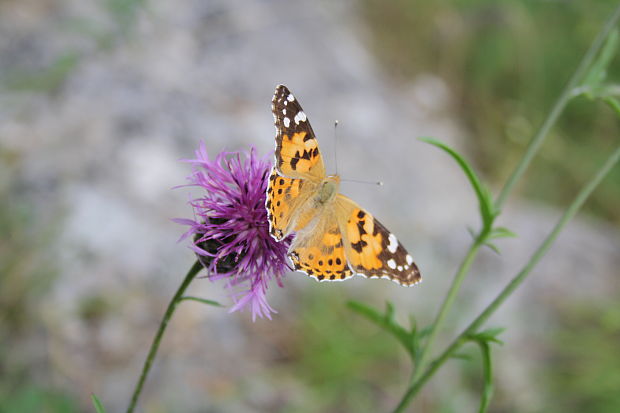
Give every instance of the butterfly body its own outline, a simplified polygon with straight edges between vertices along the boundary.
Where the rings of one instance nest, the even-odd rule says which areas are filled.
[[[314,199],[316,204],[323,206],[327,205],[333,201],[338,192],[340,180],[339,176],[333,175],[334,176],[329,176],[323,180],[319,186],[317,193]]]
[[[320,281],[341,281],[357,275],[390,279],[402,285],[413,285],[421,280],[420,273],[412,258],[394,236],[367,211],[345,196],[339,193],[340,179],[338,175],[327,175],[314,133],[299,103],[285,86],[280,85],[276,89],[272,103],[276,132],[275,164],[271,172],[267,192],[266,207],[268,215],[271,236],[280,241],[294,232],[295,237],[289,250],[289,255],[296,269]]]

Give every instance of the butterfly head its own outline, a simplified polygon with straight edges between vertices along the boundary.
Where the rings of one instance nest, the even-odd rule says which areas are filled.
[[[317,203],[323,205],[328,203],[332,201],[339,191],[340,177],[337,175],[333,175],[325,177],[321,183],[315,199]]]

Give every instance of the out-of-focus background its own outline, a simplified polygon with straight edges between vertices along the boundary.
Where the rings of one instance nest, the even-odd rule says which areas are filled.
[[[90,393],[96,393],[111,412],[124,410],[163,310],[194,258],[185,244],[176,241],[184,229],[168,219],[192,215],[186,202],[192,190],[170,188],[185,182],[190,167],[178,159],[191,157],[202,139],[211,153],[255,147],[266,156],[274,147],[270,102],[275,84],[286,84],[301,102],[318,136],[330,170],[334,171],[334,119],[339,119],[338,170],[344,178],[385,181],[384,187],[346,183],[341,190],[375,213],[411,250],[426,280],[410,290],[385,281],[354,280],[338,284],[316,283],[301,274],[289,274],[282,289],[272,286],[268,298],[279,313],[270,321],[189,302],[183,303],[172,321],[140,403],[142,412],[387,412],[402,397],[410,372],[406,355],[391,338],[345,307],[351,298],[380,307],[392,300],[404,324],[412,313],[422,325],[430,323],[470,239],[465,227],[478,225],[475,199],[460,171],[446,155],[415,138],[430,135],[462,150],[497,191],[616,2],[448,0],[434,2],[365,0],[336,2],[288,0],[198,1],[126,0],[1,0],[0,17],[0,412],[91,412]],[[525,284],[488,325],[507,327],[504,346],[494,348],[496,385],[491,412],[620,412],[620,300],[620,169],[615,169]],[[501,242],[502,256],[484,250],[467,281],[441,341],[452,338],[494,296],[527,259],[575,193],[618,142],[618,120],[606,106],[584,100],[572,102],[509,202],[501,221],[520,236]],[[464,412],[476,410],[482,383],[479,357],[472,347],[470,361],[454,360],[435,377],[413,405],[416,412]],[[201,278],[193,283],[192,294],[231,304],[221,285]],[[617,58],[609,77],[618,81],[620,74]]]

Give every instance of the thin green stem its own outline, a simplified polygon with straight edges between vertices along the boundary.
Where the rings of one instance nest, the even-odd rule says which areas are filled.
[[[502,207],[514,186],[524,173],[539,149],[550,129],[555,123],[567,104],[574,96],[574,90],[582,80],[584,76],[620,18],[620,6],[618,6],[597,36],[586,53],[544,122],[534,137],[530,142],[522,159],[509,178],[500,193],[496,201],[496,207],[498,210]]]
[[[620,159],[620,147],[618,147],[607,160],[588,184],[584,186],[550,233],[535,252],[524,267],[501,292],[482,312],[445,350],[411,386],[393,413],[403,412],[413,398],[421,388],[434,374],[455,352],[466,341],[468,336],[476,332],[488,319],[520,285],[530,273],[534,267],[546,253],[564,227],[576,214],[583,204],[602,180]]]
[[[457,295],[461,285],[470,268],[481,245],[478,241],[475,241],[470,248],[460,266],[454,278],[449,291],[444,300],[437,315],[418,361],[413,376],[412,382],[416,381],[420,376],[422,372],[430,353],[437,335]]]
[[[160,323],[159,328],[154,338],[143,367],[142,372],[134,390],[129,407],[126,412],[128,413],[132,413],[134,410],[146,379],[158,350],[162,338],[169,321],[173,314],[185,291],[191,282],[203,267],[199,261],[196,261],[186,275],[174,296],[170,302],[166,311]]]

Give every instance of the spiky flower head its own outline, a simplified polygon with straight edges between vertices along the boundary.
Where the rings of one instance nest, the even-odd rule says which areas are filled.
[[[189,201],[194,211],[195,219],[176,219],[175,222],[188,225],[189,229],[181,238],[191,237],[193,241],[190,246],[207,270],[210,280],[224,280],[235,302],[231,312],[247,307],[251,308],[253,319],[257,316],[271,318],[271,313],[276,311],[266,301],[266,292],[271,279],[275,279],[278,285],[282,287],[282,277],[289,268],[286,259],[290,238],[279,243],[270,236],[265,203],[270,164],[265,160],[258,159],[254,147],[248,153],[232,152],[223,152],[217,155],[213,161],[209,159],[205,144],[201,143],[194,160],[185,160],[193,165],[193,173],[188,177],[189,185],[202,189],[200,196]]]

